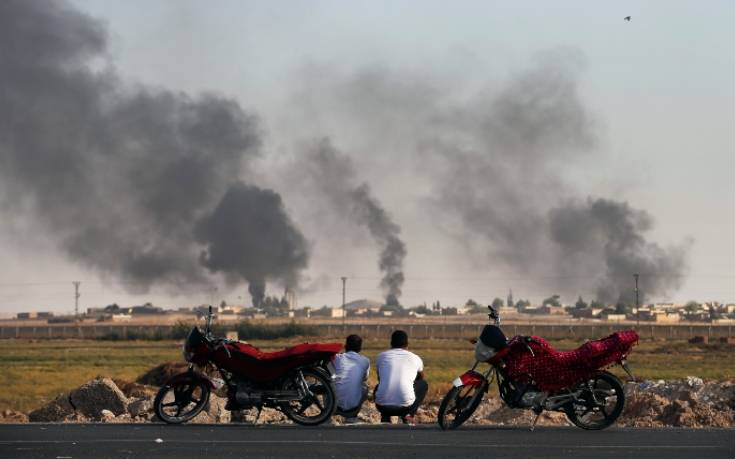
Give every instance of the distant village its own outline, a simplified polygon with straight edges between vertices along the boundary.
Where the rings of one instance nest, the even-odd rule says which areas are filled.
[[[545,316],[566,320],[619,322],[626,321],[637,321],[661,324],[673,324],[683,322],[692,322],[718,324],[735,324],[735,303],[705,302],[701,303],[693,301],[684,304],[670,303],[645,304],[638,307],[628,304],[608,305],[596,301],[586,302],[580,297],[574,304],[564,304],[558,295],[553,295],[536,305],[526,300],[514,301],[511,292],[506,299],[496,298],[490,303],[506,317],[531,316]],[[470,299],[461,305],[446,306],[437,301],[429,305],[425,304],[409,307],[366,299],[355,300],[335,307],[325,306],[316,308],[308,306],[298,307],[295,294],[288,292],[282,298],[266,297],[256,306],[231,305],[223,301],[214,309],[218,316],[225,320],[259,320],[271,318],[322,319],[399,317],[404,318],[420,318],[436,316],[457,316],[487,313],[487,305]],[[22,312],[17,314],[16,320],[44,320],[51,324],[73,322],[78,320],[101,322],[124,322],[136,319],[172,315],[188,315],[201,318],[207,313],[209,305],[165,309],[146,303],[138,306],[125,307],[114,304],[103,307],[89,308],[78,316],[72,315],[55,315],[50,312]]]

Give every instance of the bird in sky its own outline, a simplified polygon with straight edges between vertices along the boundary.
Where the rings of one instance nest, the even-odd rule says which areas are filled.
[[[628,16],[624,17],[625,22],[626,21],[630,21],[631,20],[631,16]]]

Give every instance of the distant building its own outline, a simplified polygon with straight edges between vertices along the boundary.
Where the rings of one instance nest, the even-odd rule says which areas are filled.
[[[114,322],[124,322],[129,321],[132,319],[132,315],[123,313],[117,313],[109,316],[110,320]]]
[[[333,307],[324,306],[322,308],[310,311],[310,316],[313,317],[338,318],[342,318],[344,315],[344,310],[340,307]]]
[[[311,317],[311,307],[307,306],[303,307],[304,308],[294,310],[294,316],[300,318],[307,318],[307,319]]]
[[[347,312],[348,316],[355,315],[378,314],[383,303],[383,302],[373,300],[365,299],[360,299],[345,304],[345,309]]]
[[[31,312],[24,312],[18,313],[16,317],[20,320],[43,319],[48,319],[53,317],[53,313],[49,312],[43,312],[33,311]]]
[[[291,289],[292,288],[287,288],[285,292],[284,296],[288,304],[288,308],[292,311],[296,309],[297,307],[297,298],[295,290]]]
[[[664,313],[658,313],[654,314],[653,320],[657,323],[675,323],[679,322],[681,317],[678,313],[668,313],[662,312]]]
[[[133,315],[155,315],[164,314],[164,310],[162,308],[153,306],[150,302],[140,306],[134,306],[129,309],[129,313]]]
[[[607,313],[609,314],[603,314],[602,317],[603,320],[613,322],[618,322],[626,320],[626,316],[627,315],[623,314]]]
[[[571,310],[571,315],[575,318],[599,318],[603,310],[602,308],[594,308],[588,307],[586,308],[576,308]]]

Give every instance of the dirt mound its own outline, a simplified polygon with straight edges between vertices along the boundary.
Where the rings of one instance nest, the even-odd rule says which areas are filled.
[[[635,427],[688,427],[692,428],[731,427],[735,426],[735,382],[706,382],[694,376],[681,380],[645,381],[625,384],[626,406],[616,425]],[[156,422],[152,407],[156,388],[138,383],[121,382],[122,390],[109,378],[97,378],[68,393],[60,394],[57,398],[27,415],[30,422]],[[510,409],[495,395],[484,400],[467,423],[483,425],[509,425],[530,426],[535,416],[531,411]],[[257,409],[230,413],[224,409],[225,400],[212,394],[208,405],[192,422],[207,423],[254,422]],[[141,376],[138,381],[161,381],[182,370],[180,364],[163,364]],[[439,401],[431,400],[416,415],[417,423],[436,423]],[[258,424],[278,424],[291,423],[281,412],[265,408],[258,420]],[[543,412],[537,425],[570,425],[565,415],[559,412]],[[365,423],[378,424],[380,416],[374,404],[368,401],[364,405],[358,417]],[[23,413],[0,412],[0,422],[26,422]],[[332,423],[338,425],[343,423],[343,418],[335,416]]]
[[[126,396],[110,378],[98,378],[84,384],[69,394],[69,401],[75,411],[87,418],[98,420],[102,418],[102,411],[107,410],[115,415],[119,415],[125,413],[129,402]]]
[[[25,423],[29,422],[28,416],[24,413],[13,410],[6,409],[0,412],[0,424],[5,423]]]
[[[69,398],[69,393],[62,393],[53,400],[41,407],[29,413],[28,417],[30,422],[85,422],[88,420],[76,412]]]
[[[706,382],[699,378],[691,376],[681,380],[672,380],[644,381],[640,383],[628,383],[625,388],[627,401],[625,409],[618,425],[640,427],[688,427],[695,428],[718,427],[732,427],[735,423],[735,384],[731,382]]]
[[[157,393],[157,387],[149,385],[113,378],[113,381],[122,392],[129,398],[145,398],[153,396]]]
[[[139,384],[159,387],[174,375],[184,372],[188,369],[188,364],[184,362],[166,362],[151,369],[137,378],[136,382]]]

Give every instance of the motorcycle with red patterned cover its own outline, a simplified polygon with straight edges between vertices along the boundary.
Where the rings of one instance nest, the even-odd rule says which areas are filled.
[[[438,422],[442,429],[454,429],[463,424],[476,410],[494,380],[497,385],[500,398],[511,408],[532,410],[537,414],[534,425],[543,411],[563,411],[569,420],[578,427],[590,430],[600,430],[612,425],[623,411],[625,400],[623,385],[619,378],[606,370],[615,365],[620,365],[633,380],[626,358],[640,338],[635,330],[627,330],[616,332],[605,338],[589,341],[572,351],[558,351],[540,336],[515,336],[508,341],[500,328],[500,315],[492,306],[488,306],[490,311],[488,315],[493,323],[484,327],[479,338],[474,341],[476,365],[453,381],[453,386],[441,403],[438,415]],[[477,370],[481,364],[489,365],[484,373]]]
[[[281,411],[296,423],[304,425],[317,425],[329,420],[336,410],[336,399],[334,383],[335,371],[332,361],[343,345],[337,343],[303,343],[277,352],[264,352],[246,343],[215,337],[210,330],[214,315],[210,306],[206,327],[203,333],[197,326],[191,330],[183,346],[184,358],[190,363],[188,371],[173,377],[161,387],[154,401],[154,409],[159,419],[172,424],[184,423],[194,418],[206,405],[212,392],[227,399],[226,409],[233,410],[258,408],[258,416],[264,407],[274,408]]]

